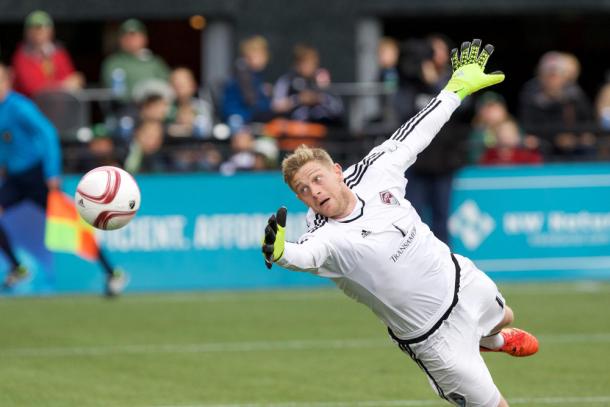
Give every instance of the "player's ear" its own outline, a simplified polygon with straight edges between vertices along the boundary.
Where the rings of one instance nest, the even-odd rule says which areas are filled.
[[[339,177],[342,182],[343,179],[343,171],[341,165],[338,163],[334,163],[333,168],[334,173]]]

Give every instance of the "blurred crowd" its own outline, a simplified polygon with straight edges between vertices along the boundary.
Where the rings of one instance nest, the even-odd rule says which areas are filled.
[[[132,173],[154,172],[219,171],[226,174],[247,170],[275,169],[282,155],[302,143],[314,145],[326,142],[336,129],[346,129],[347,102],[332,91],[331,73],[322,66],[317,48],[307,44],[295,44],[291,67],[273,83],[266,81],[266,69],[271,60],[266,38],[259,35],[243,39],[229,80],[222,84],[200,84],[190,67],[170,67],[161,56],[149,49],[147,27],[137,19],[127,19],[119,27],[117,50],[105,58],[100,69],[100,83],[93,87],[76,68],[68,50],[55,40],[53,19],[48,13],[38,10],[28,15],[24,23],[24,37],[11,59],[14,89],[35,101],[56,126],[66,146],[71,141],[79,146],[66,156],[65,170],[83,172],[100,165],[120,165]],[[561,160],[605,160],[610,158],[610,83],[602,86],[594,101],[579,87],[580,63],[575,56],[566,52],[550,51],[541,56],[534,77],[522,86],[517,108],[511,112],[501,94],[488,92],[465,102],[408,174],[411,188],[422,188],[422,194],[443,194],[453,172],[465,164],[497,165],[530,164]],[[389,129],[409,119],[443,88],[451,74],[448,50],[456,45],[441,34],[400,42],[393,38],[383,37],[378,46],[379,83],[393,90],[390,98],[385,97],[381,103],[385,112],[372,114],[365,121],[372,125],[384,120]],[[78,99],[79,92],[93,88],[106,91],[100,99],[102,112],[97,123],[84,123],[76,128],[67,125],[76,110],[68,107],[72,96]]]

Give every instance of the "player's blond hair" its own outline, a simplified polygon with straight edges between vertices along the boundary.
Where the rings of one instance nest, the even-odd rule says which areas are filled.
[[[326,150],[319,148],[311,148],[303,144],[302,144],[291,154],[286,157],[282,162],[282,171],[285,182],[292,188],[292,181],[297,171],[306,164],[312,161],[316,161],[331,168],[334,164],[332,159]]]

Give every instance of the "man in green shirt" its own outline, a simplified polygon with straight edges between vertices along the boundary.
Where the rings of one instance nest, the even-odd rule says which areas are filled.
[[[169,75],[169,68],[162,58],[154,54],[147,48],[148,38],[146,28],[142,22],[136,19],[129,19],[120,24],[119,45],[120,49],[106,58],[102,65],[102,81],[104,86],[111,88],[116,96],[126,102],[133,101],[139,92],[145,93],[145,88],[158,86],[159,83],[167,83]]]

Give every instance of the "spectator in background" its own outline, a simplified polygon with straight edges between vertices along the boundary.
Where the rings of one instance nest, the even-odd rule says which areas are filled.
[[[118,128],[111,129],[111,132],[118,136],[118,140],[125,145],[129,145],[134,135],[136,128],[140,123],[148,121],[158,122],[163,126],[167,119],[170,109],[170,95],[153,92],[141,96],[137,101],[133,108],[125,111],[119,121]]]
[[[551,143],[553,155],[559,158],[568,159],[588,158],[595,153],[595,136],[586,128],[592,124],[593,116],[590,102],[576,81],[579,70],[578,60],[572,55],[552,51],[543,55],[538,65],[537,76],[525,84],[521,92],[519,102],[519,118],[526,132],[536,136]]]
[[[230,175],[238,171],[247,171],[252,170],[261,165],[260,160],[258,160],[254,147],[255,145],[255,137],[251,130],[247,127],[242,127],[231,138],[231,154],[227,161],[226,161],[221,165],[220,170],[224,175]]]
[[[495,126],[511,118],[504,99],[500,94],[489,91],[484,93],[477,99],[475,107],[475,115],[472,124],[472,131],[470,132],[468,144],[468,162],[471,164],[479,164],[486,149],[495,147],[496,143],[496,139],[494,130]]]
[[[213,171],[215,172],[219,170],[221,165],[223,162],[223,157],[217,146],[212,143],[204,143],[203,145],[195,147],[191,146],[185,146],[185,148],[177,148],[171,155],[171,160],[173,168],[178,172]]]
[[[598,159],[606,161],[610,161],[610,83],[607,83],[602,86],[597,95],[595,105],[595,111],[597,123],[599,131],[597,150],[598,152]]]
[[[153,120],[148,120],[140,123],[135,130],[133,139],[130,145],[128,154],[125,160],[124,169],[133,174],[147,172],[164,172],[172,169],[169,163],[166,155],[162,148],[164,140],[164,129],[161,122]]]
[[[448,222],[450,199],[454,174],[465,163],[468,132],[469,102],[467,97],[453,115],[453,119],[440,130],[432,142],[419,156],[414,165],[410,167],[405,176],[409,179],[405,193],[412,205],[430,226],[435,236],[449,245]],[[448,41],[442,35],[433,35],[423,39],[411,39],[402,45],[399,66],[401,81],[398,98],[402,107],[400,121],[405,122],[415,115],[431,101],[445,85],[451,76],[452,71],[450,66]]]
[[[501,165],[524,164],[536,164],[542,162],[542,156],[536,148],[527,148],[522,141],[523,138],[517,122],[512,119],[505,119],[505,120],[493,126],[494,137],[496,141],[495,146],[486,149],[480,161],[481,165]]]
[[[133,101],[135,92],[146,93],[142,88],[155,87],[157,82],[167,83],[169,75],[169,68],[162,58],[154,54],[147,48],[148,42],[147,30],[144,24],[136,19],[128,19],[122,23],[119,29],[119,51],[108,56],[102,64],[102,81],[104,86],[112,89],[115,94],[125,102]]]
[[[211,137],[214,122],[212,106],[209,102],[197,96],[198,87],[192,71],[187,68],[181,67],[173,70],[170,76],[170,83],[173,89],[175,96],[174,103],[171,105],[168,116],[168,135],[172,137],[190,137],[207,138]]]
[[[106,128],[101,122],[92,127],[93,137],[87,146],[87,149],[79,160],[76,170],[80,173],[85,173],[99,166],[121,166],[120,162],[113,138]]]
[[[142,122],[152,121],[161,123],[165,123],[170,110],[170,102],[166,96],[158,93],[152,93],[145,96],[139,103],[139,121]]]
[[[378,81],[383,83],[393,89],[398,86],[399,80],[398,62],[400,53],[399,45],[396,39],[389,37],[382,37],[378,45],[377,52],[379,68],[379,72]]]
[[[54,41],[54,24],[49,14],[38,9],[29,14],[25,19],[24,40],[18,47],[12,58],[12,63],[14,79],[14,90],[30,97],[43,90],[57,89],[76,90],[81,88],[84,84],[84,77],[80,72],[76,72],[68,52],[63,46]]]
[[[610,133],[610,83],[606,83],[600,90],[597,96],[595,106],[595,110],[598,125],[601,130],[606,134]]]
[[[581,66],[580,62],[576,56],[570,53],[566,53],[562,53],[566,66],[567,82],[570,84],[577,84],[581,71]]]
[[[399,44],[397,40],[391,37],[383,37],[379,42],[377,48],[377,59],[379,72],[378,73],[377,81],[383,84],[386,91],[392,93],[383,95],[378,98],[378,102],[381,109],[374,114],[370,119],[371,122],[382,122],[389,126],[395,127],[398,120],[399,107],[397,105],[398,101],[396,94],[399,84],[399,79],[398,62],[400,53]]]
[[[294,61],[293,70],[279,78],[274,87],[272,107],[276,113],[292,120],[325,124],[337,124],[341,122],[344,110],[341,99],[327,91],[331,81],[329,72],[319,66],[319,55],[317,50],[311,46],[299,44],[294,49]]]
[[[264,71],[269,61],[269,54],[267,41],[261,36],[254,36],[241,41],[240,50],[241,57],[235,62],[235,76],[226,83],[222,102],[223,118],[229,125],[234,132],[242,126],[254,122],[267,122],[273,118],[274,114],[271,108],[271,101],[272,85],[264,82]]]

